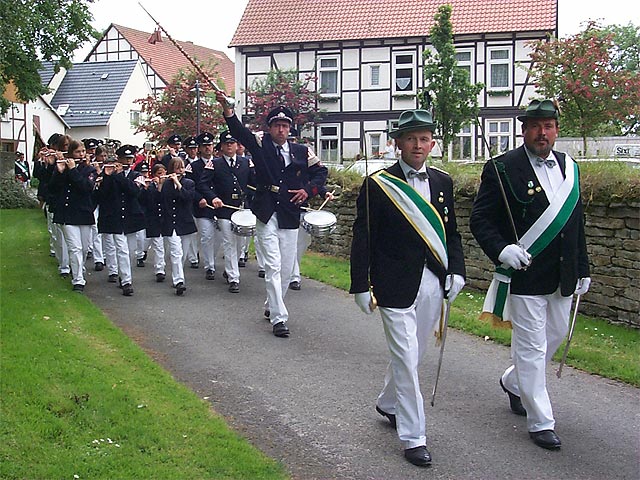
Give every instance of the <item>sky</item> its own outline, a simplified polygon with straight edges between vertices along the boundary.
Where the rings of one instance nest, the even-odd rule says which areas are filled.
[[[233,36],[247,4],[249,0],[179,0],[142,0],[141,3],[168,32],[174,39],[184,41],[193,41],[195,44],[224,52],[232,61],[236,60],[234,50],[227,48]],[[630,21],[640,26],[640,3],[636,0],[606,0],[559,0],[559,34],[561,38],[581,31],[581,23],[590,19],[599,20],[604,24],[626,24]],[[92,24],[98,31],[103,31],[112,23],[144,31],[153,32],[155,25],[136,1],[126,0],[95,0],[90,9],[94,17]],[[82,61],[93,45],[87,45],[75,54],[74,62]]]

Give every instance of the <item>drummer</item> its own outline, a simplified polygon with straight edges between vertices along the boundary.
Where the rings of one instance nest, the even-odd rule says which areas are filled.
[[[229,284],[229,293],[239,293],[240,275],[238,265],[238,245],[241,237],[233,233],[231,217],[233,213],[243,208],[245,191],[248,183],[254,183],[252,176],[252,171],[246,158],[237,156],[237,140],[227,131],[220,133],[220,146],[221,156],[213,160],[213,169],[205,169],[201,178],[198,188],[206,200],[207,204],[215,208],[219,226],[222,237],[225,267],[224,277]]]
[[[259,141],[249,129],[244,127],[228,102],[224,92],[218,92],[216,96],[222,107],[225,120],[233,137],[239,140],[252,154],[256,172],[257,189],[251,209],[256,216],[256,247],[261,253],[264,261],[267,296],[265,316],[270,319],[276,337],[287,337],[291,334],[287,323],[289,316],[283,299],[287,290],[296,255],[296,245],[301,211],[300,207],[311,197],[318,194],[318,189],[326,183],[328,169],[319,162],[309,167],[307,147],[287,140],[295,116],[288,108],[281,106],[274,109],[267,115],[266,122],[268,132]]]

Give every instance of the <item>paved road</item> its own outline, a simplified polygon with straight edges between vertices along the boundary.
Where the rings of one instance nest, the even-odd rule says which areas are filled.
[[[134,268],[135,296],[126,299],[114,285],[106,282],[106,271],[91,274],[85,293],[118,325],[179,380],[210,402],[229,424],[265,453],[283,463],[295,479],[566,479],[640,479],[639,454],[640,409],[638,389],[566,368],[560,381],[555,376],[556,365],[550,366],[548,380],[557,420],[557,430],[564,444],[560,451],[550,452],[535,446],[528,438],[525,420],[509,412],[507,397],[498,386],[498,377],[510,360],[508,348],[451,330],[449,334],[436,406],[426,405],[428,445],[434,460],[427,472],[406,462],[394,430],[373,409],[388,357],[379,316],[363,316],[347,293],[307,279],[301,291],[287,293],[292,336],[286,340],[272,336],[270,324],[262,318],[263,282],[252,262],[242,273],[241,294],[229,294],[222,280],[205,281],[203,270],[186,269],[188,289],[184,297],[176,297],[169,284],[155,284],[151,267]],[[436,348],[432,348],[422,373],[423,393],[428,404],[435,370]]]

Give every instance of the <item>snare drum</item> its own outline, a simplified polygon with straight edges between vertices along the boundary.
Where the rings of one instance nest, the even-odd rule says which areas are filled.
[[[231,216],[231,228],[232,232],[241,237],[249,237],[255,235],[256,225],[256,217],[248,208],[234,212]]]
[[[304,214],[302,220],[301,224],[305,231],[306,231],[313,236],[317,237],[321,237],[329,235],[335,231],[337,222],[336,217],[332,212],[320,210],[322,211],[311,211]]]

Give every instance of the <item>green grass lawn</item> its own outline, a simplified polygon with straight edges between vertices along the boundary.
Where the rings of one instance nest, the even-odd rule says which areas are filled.
[[[72,293],[67,282],[57,276],[54,260],[48,257],[48,240],[45,220],[39,210],[0,210],[0,346],[0,414],[2,418],[0,433],[0,478],[59,479],[178,479],[286,479],[284,468],[255,449],[226,426],[225,422],[212,411],[208,403],[174,380],[104,316],[85,296]]]
[[[620,325],[609,324],[605,320],[578,315],[575,330],[567,360],[567,364],[585,371],[628,383],[640,387],[640,330]],[[505,345],[510,345],[511,329],[495,328],[490,324],[478,320],[484,300],[483,293],[464,289],[452,305],[449,326]],[[309,252],[302,259],[301,270],[303,275],[345,290],[349,289],[349,261]],[[563,342],[554,358],[557,362],[561,359],[565,346]]]

